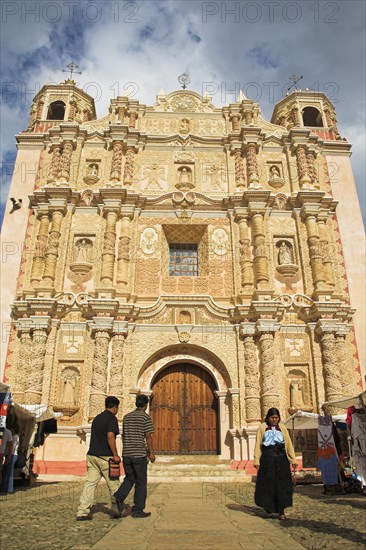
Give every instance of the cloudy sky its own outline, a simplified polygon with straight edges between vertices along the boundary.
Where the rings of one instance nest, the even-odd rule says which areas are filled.
[[[240,1],[212,2],[169,0],[162,1],[74,0],[33,1],[1,0],[1,31],[1,149],[2,159],[0,220],[8,203],[9,180],[16,154],[14,135],[26,128],[32,99],[45,82],[60,83],[66,76],[61,70],[74,59],[82,74],[75,77],[79,86],[95,98],[98,119],[106,115],[110,98],[130,94],[144,104],[153,104],[157,93],[163,87],[166,94],[178,88],[177,76],[186,71],[191,79],[189,88],[200,93],[208,91],[217,107],[235,101],[240,89],[250,98],[259,102],[264,117],[269,120],[275,104],[284,96],[292,74],[303,75],[301,86],[325,92],[336,107],[340,131],[353,145],[352,162],[361,205],[365,219],[364,151],[365,146],[365,1],[357,1]]]

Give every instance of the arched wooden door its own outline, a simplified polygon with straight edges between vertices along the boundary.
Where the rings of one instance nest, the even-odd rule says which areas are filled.
[[[184,363],[171,365],[158,374],[152,386],[153,394],[150,408],[150,412],[154,425],[154,445],[157,452],[169,454],[218,454],[218,411],[217,400],[214,394],[215,384],[210,374],[205,370],[193,364]]]

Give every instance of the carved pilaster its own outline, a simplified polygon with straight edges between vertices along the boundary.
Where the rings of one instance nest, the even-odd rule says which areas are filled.
[[[323,263],[321,253],[320,241],[318,232],[317,217],[317,212],[310,207],[303,206],[302,214],[305,219],[308,241],[310,261],[312,272],[313,282],[315,290],[319,290],[325,282]]]
[[[136,126],[136,122],[138,115],[136,112],[130,112],[129,117],[129,127],[131,128],[135,128]]]
[[[100,330],[98,326],[95,329],[95,341],[92,376],[90,400],[89,419],[91,419],[104,410],[104,401],[107,394],[107,379],[108,359],[108,355],[110,335],[108,330]]]
[[[240,424],[241,424],[240,419],[240,392],[239,388],[230,388],[228,389],[230,396],[231,394],[232,412],[232,418],[233,426],[231,426],[235,429],[239,428]]]
[[[239,115],[237,114],[231,116],[232,130],[233,131],[238,131],[240,129],[239,120]]]
[[[242,187],[242,188],[246,187],[246,182],[244,168],[242,154],[239,150],[235,152],[235,177],[236,187]]]
[[[269,282],[268,264],[268,253],[265,236],[263,214],[258,212],[253,212],[251,219],[251,226],[254,251],[254,258],[253,263],[256,286],[258,289],[263,283],[265,284]]]
[[[39,230],[36,243],[32,266],[31,275],[31,283],[33,287],[38,285],[42,278],[44,268],[46,247],[47,245],[47,239],[49,227],[49,217],[48,212],[41,211],[38,215],[40,222]]]
[[[247,424],[260,422],[261,418],[260,388],[259,379],[259,372],[257,356],[257,348],[253,335],[244,334],[243,338],[244,354],[245,382],[245,398],[246,416]]]
[[[247,173],[248,188],[259,184],[259,174],[257,160],[257,148],[255,144],[249,144],[246,148]]]
[[[16,374],[16,378],[12,395],[14,401],[21,403],[25,403],[25,391],[27,387],[30,373],[30,361],[32,354],[32,340],[30,332],[30,326],[26,327],[27,328],[20,327],[19,344],[19,353]]]
[[[243,217],[238,219],[239,231],[239,246],[241,279],[241,293],[245,293],[253,288],[253,265],[251,248],[251,244],[249,236],[249,231],[248,227],[247,218]]]
[[[117,283],[118,283],[126,287],[128,283],[129,266],[130,258],[130,244],[131,238],[130,231],[131,221],[129,216],[123,216],[121,223],[121,233],[118,246],[118,255],[117,278]]]
[[[63,150],[60,162],[61,162],[60,180],[66,182],[70,181],[71,163],[73,148],[73,142],[68,140],[64,142],[63,146]]]
[[[253,114],[251,110],[245,110],[244,113],[244,123],[246,126],[250,126],[252,124],[253,120]]]
[[[106,230],[105,230],[102,257],[101,283],[104,284],[111,285],[113,282],[114,274],[115,252],[116,232],[117,212],[113,211],[107,211],[106,218]]]
[[[326,223],[327,219],[326,215],[325,217],[322,216],[318,218],[318,230],[319,234],[320,248],[323,264],[325,283],[330,287],[335,287],[335,283],[333,271],[333,267],[331,257],[332,248],[329,243],[328,234],[328,229]]]
[[[37,404],[41,403],[42,397],[43,376],[45,355],[46,353],[46,348],[49,318],[45,318],[45,326],[36,326],[40,323],[36,323],[32,333],[33,337],[32,346],[32,351],[29,371],[25,386],[25,399],[27,404]]]
[[[349,387],[350,383],[353,381],[349,379],[349,371],[347,368],[346,360],[347,356],[346,351],[346,333],[335,333],[336,360],[340,377],[340,384],[344,392],[344,388]]]
[[[133,173],[134,169],[134,157],[135,153],[134,148],[130,147],[128,147],[126,151],[126,157],[124,169],[123,183],[126,185],[130,185],[132,182]]]
[[[303,146],[298,146],[296,149],[296,156],[298,176],[299,183],[300,187],[307,187],[310,185],[311,181],[306,153],[306,148]]]
[[[53,287],[55,278],[59,249],[59,241],[61,233],[61,229],[63,218],[63,212],[56,210],[52,214],[52,221],[45,252],[45,263],[44,267],[43,280],[47,286]]]
[[[308,170],[311,182],[311,183],[314,187],[318,189],[320,188],[319,184],[317,171],[315,161],[316,163],[316,154],[313,150],[308,150],[306,154],[306,158],[308,166]]]
[[[56,182],[59,178],[61,170],[61,161],[62,157],[61,152],[61,145],[56,143],[53,147],[53,149],[51,165],[48,177],[48,182]]]
[[[120,182],[121,178],[122,168],[123,146],[122,141],[115,141],[113,144],[113,149],[111,169],[110,176],[110,182]]]
[[[258,321],[259,324],[257,328],[259,335],[259,344],[261,363],[261,396],[262,416],[265,416],[269,408],[274,407],[280,408],[280,404],[278,382],[276,370],[276,365],[274,351],[274,332],[277,327],[273,322]]]
[[[120,401],[120,415],[123,411],[123,366],[124,350],[126,333],[121,333],[115,334],[112,338],[112,354],[110,371],[109,386],[109,394],[117,397]]]
[[[118,121],[123,122],[124,122],[125,117],[126,113],[126,108],[121,106],[117,108],[117,117]]]
[[[328,322],[324,320],[319,322],[316,330],[320,338],[320,343],[322,355],[323,368],[325,387],[325,397],[326,401],[331,401],[339,399],[342,395],[339,366],[337,360],[335,337],[335,334],[330,325],[331,321]]]

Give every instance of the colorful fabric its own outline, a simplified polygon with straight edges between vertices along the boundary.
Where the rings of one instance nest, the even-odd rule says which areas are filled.
[[[351,433],[353,441],[353,457],[355,465],[357,475],[361,477],[362,486],[366,486],[366,414],[362,413],[363,414],[354,413],[352,423],[352,429]]]
[[[339,483],[339,471],[338,466],[339,462],[338,455],[334,441],[332,417],[329,415],[318,417],[318,467],[321,471],[324,485],[335,485]]]
[[[267,429],[264,434],[262,442],[262,445],[267,446],[275,445],[277,443],[283,444],[284,442],[284,438],[282,433],[278,428],[277,430],[275,426],[271,428]]]
[[[0,393],[0,446],[2,441],[4,431],[6,424],[6,420],[10,405],[11,401],[11,394],[9,390],[5,390]]]

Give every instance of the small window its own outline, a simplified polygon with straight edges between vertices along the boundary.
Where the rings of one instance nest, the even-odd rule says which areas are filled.
[[[49,106],[47,114],[47,120],[64,120],[65,113],[65,109],[66,107],[64,102],[60,101],[56,101],[52,103]]]
[[[318,109],[317,109],[313,107],[305,107],[303,110],[303,122],[304,126],[315,127],[323,127],[323,124],[321,114]]]
[[[176,243],[169,244],[170,255],[169,276],[198,276],[198,244]]]

